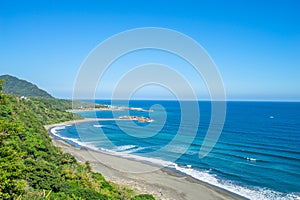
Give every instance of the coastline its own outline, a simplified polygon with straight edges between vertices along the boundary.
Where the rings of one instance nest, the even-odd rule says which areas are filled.
[[[60,126],[65,126],[72,125],[85,122],[102,121],[127,121],[132,119],[115,118],[83,118],[85,119],[81,119],[75,120],[67,121],[59,123],[47,125],[44,125],[45,129],[50,133],[51,136],[50,130],[55,127]]]
[[[83,112],[88,112],[95,111],[93,112],[100,111],[123,111],[128,110],[142,112],[146,112],[151,113],[149,112],[154,112],[154,110],[147,110],[139,108],[129,107],[122,107],[124,106],[118,107],[115,106],[111,107],[95,108],[86,108],[70,109],[65,111],[68,112],[74,113]]]
[[[54,145],[61,148],[63,152],[72,154],[79,162],[84,162],[89,161],[92,167],[93,171],[101,173],[106,179],[117,184],[124,185],[141,193],[145,193],[152,194],[157,199],[190,199],[188,200],[197,199],[217,199],[224,200],[230,199],[235,200],[244,198],[222,189],[197,180],[187,175],[182,174],[167,168],[158,167],[138,161],[103,153],[97,151],[89,150],[85,148],[80,148],[73,146],[65,141],[54,138],[50,132],[52,128],[59,126],[66,126],[84,122],[93,121],[122,120],[127,120],[129,119],[99,118],[84,118],[86,119],[69,121],[56,124],[48,125],[44,126],[47,130],[51,137]],[[132,170],[130,171],[136,171],[137,173],[128,172],[127,168]]]

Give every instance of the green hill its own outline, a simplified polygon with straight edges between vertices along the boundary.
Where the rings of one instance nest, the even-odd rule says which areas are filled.
[[[39,97],[52,98],[52,96],[50,94],[43,90],[39,88],[35,85],[31,83],[24,80],[22,80],[10,75],[2,75],[1,77],[0,75],[0,80],[4,80],[3,87],[3,92],[5,93],[12,94],[20,96],[33,97]]]
[[[0,199],[17,199],[21,200],[42,199],[71,199],[84,200],[129,199],[140,200],[144,199],[153,200],[153,196],[145,194],[137,195],[134,191],[107,181],[104,178],[100,173],[93,172],[89,163],[78,163],[72,155],[65,153],[59,148],[53,145],[44,125],[80,118],[81,116],[64,111],[72,107],[71,101],[52,98],[33,97],[24,99],[8,94],[2,94],[1,90],[2,86],[2,82],[0,80]]]

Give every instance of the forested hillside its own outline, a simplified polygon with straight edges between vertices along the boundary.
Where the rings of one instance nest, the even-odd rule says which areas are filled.
[[[38,98],[29,98],[25,99],[15,96],[2,94],[1,90],[2,86],[0,80],[0,199],[153,199],[152,195],[138,195],[132,190],[114,184],[105,180],[101,174],[92,172],[89,163],[82,164],[78,163],[72,155],[64,153],[58,148],[53,145],[49,136],[43,125],[69,120],[81,117],[75,114],[65,112],[65,110],[71,108],[71,101],[54,99]]]
[[[4,80],[3,87],[3,92],[5,93],[12,94],[20,96],[33,97],[41,97],[52,98],[52,96],[50,94],[43,90],[39,88],[35,85],[31,83],[24,80],[19,79],[13,76],[7,75],[2,75],[1,77],[0,75],[0,80]]]

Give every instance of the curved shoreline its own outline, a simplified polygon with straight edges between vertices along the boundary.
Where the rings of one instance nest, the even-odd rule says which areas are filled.
[[[45,128],[49,133],[50,129],[51,129],[58,126],[65,126],[72,125],[80,123],[88,122],[99,121],[127,121],[132,119],[111,118],[83,118],[85,119],[81,119],[75,120],[67,121],[59,123],[47,125],[44,125]]]
[[[58,126],[65,126],[79,123],[95,121],[127,120],[130,119],[108,118],[87,118],[80,120],[75,120],[44,126],[51,136],[53,144],[61,148],[63,152],[72,154],[79,162],[83,162],[90,161],[93,171],[100,173],[108,180],[118,184],[127,186],[142,193],[148,193],[154,195],[156,199],[196,199],[194,200],[203,199],[243,199],[243,197],[238,196],[238,195],[212,185],[200,181],[190,176],[180,173],[168,168],[160,168],[143,162],[104,153],[87,149],[88,148],[78,148],[62,140],[57,139],[52,136],[51,129]],[[136,170],[137,173],[126,172],[126,169]],[[141,171],[145,171],[149,171],[141,173]]]

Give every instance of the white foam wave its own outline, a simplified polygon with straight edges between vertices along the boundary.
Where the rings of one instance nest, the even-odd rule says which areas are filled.
[[[96,124],[94,125],[93,126],[93,127],[98,128],[106,127],[103,125]]]
[[[136,147],[135,145],[124,145],[122,146],[118,146],[116,149],[116,151],[120,152],[121,151],[125,151],[133,148],[137,148]]]
[[[250,199],[257,200],[267,200],[280,199],[285,200],[300,199],[300,196],[296,194],[286,194],[268,189],[262,188],[250,188],[245,186],[241,186],[234,183],[230,181],[223,181],[219,180],[216,176],[212,174],[211,175],[209,171],[201,171],[197,170],[187,167],[181,167],[176,164],[175,165],[175,169],[183,173],[191,176],[199,180],[218,187],[239,195]]]
[[[132,107],[131,109],[139,111],[143,111],[143,108],[137,107]]]
[[[51,129],[51,133],[53,129],[53,131],[59,130],[62,130],[66,128],[68,126],[58,126]]]
[[[139,161],[148,162],[155,165],[169,168],[174,169],[184,174],[189,175],[196,179],[218,187],[226,190],[235,194],[245,197],[249,199],[258,200],[268,200],[281,199],[285,200],[300,199],[300,196],[296,194],[285,194],[271,190],[262,188],[250,188],[243,186],[238,185],[230,181],[222,181],[217,178],[216,175],[211,174],[209,170],[203,171],[193,169],[191,165],[187,165],[184,167],[178,165],[178,164],[168,161],[163,160],[156,158],[150,158],[131,154],[126,151],[124,152],[118,152],[106,149],[100,149],[107,153]]]
[[[62,127],[58,126],[59,127],[55,127],[50,130],[51,134],[52,134],[57,137],[64,140],[71,141],[83,147],[86,147],[92,150],[99,151],[105,153],[135,160],[147,162],[152,164],[164,167],[173,166],[174,166],[174,163],[167,161],[161,160],[161,159],[145,157],[131,154],[131,150],[138,151],[142,149],[142,147],[138,147],[134,145],[126,145],[117,147],[116,150],[111,150],[102,148],[98,148],[92,144],[87,142],[82,142],[80,141],[76,138],[70,138],[62,136],[57,132],[57,130],[61,130],[65,128],[66,127]]]
[[[286,194],[275,191],[269,189],[261,188],[250,188],[245,186],[241,186],[229,181],[222,180],[218,179],[216,175],[212,174],[207,170],[202,171],[194,169],[191,165],[187,165],[184,167],[172,162],[163,160],[158,158],[152,158],[136,155],[130,154],[144,149],[142,147],[138,147],[134,145],[126,145],[117,147],[116,150],[111,150],[102,148],[98,148],[92,144],[87,142],[82,142],[77,139],[64,137],[58,134],[56,130],[61,130],[66,127],[56,127],[51,129],[51,133],[56,136],[64,140],[72,141],[72,142],[84,147],[86,147],[92,150],[98,151],[109,154],[131,159],[139,161],[146,162],[159,166],[174,169],[182,173],[190,176],[194,178],[207,183],[213,185],[249,199],[258,200],[272,200],[276,199],[289,200],[293,200],[295,199],[300,200],[300,194]],[[252,158],[244,158],[251,161]]]
[[[131,154],[137,152],[138,152],[145,149],[149,148],[151,147],[139,147],[135,145],[124,145],[122,146],[118,146],[115,151],[117,152],[121,152],[127,154]]]
[[[257,160],[257,159],[249,157],[245,157],[245,159],[251,162],[256,162]]]
[[[129,154],[137,152],[145,149],[144,147],[137,147],[139,148],[135,148],[128,150],[124,151],[124,152]]]
[[[88,149],[96,150],[100,150],[97,147],[92,144],[93,143],[79,141],[77,138],[70,138],[62,136],[59,134],[58,134],[57,130],[62,130],[66,128],[64,127],[55,127],[50,130],[51,134],[52,134],[57,137],[66,141],[70,141],[80,146],[90,148]]]

